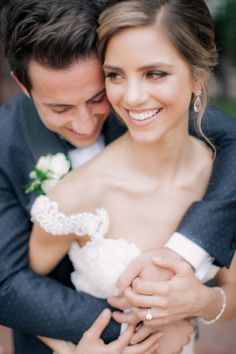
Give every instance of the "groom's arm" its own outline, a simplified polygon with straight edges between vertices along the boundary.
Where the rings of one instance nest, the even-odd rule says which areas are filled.
[[[58,338],[77,342],[85,330],[88,329],[95,319],[104,308],[108,306],[104,300],[98,299],[83,293],[78,293],[74,290],[48,277],[41,277],[32,272],[28,267],[28,242],[31,226],[28,213],[20,204],[19,199],[16,195],[13,187],[4,173],[0,168],[0,324],[31,334]],[[105,332],[104,337],[106,341],[110,341],[116,338],[119,334],[120,326],[113,322]]]
[[[202,273],[202,268],[208,269],[208,264],[213,260],[217,265],[229,267],[236,248],[236,145],[236,121],[221,111],[213,107],[208,107],[203,122],[203,131],[212,141],[215,146],[217,151],[213,171],[206,194],[203,201],[194,203],[187,212],[177,230],[168,243],[167,246],[179,254],[193,265],[194,268]],[[194,126],[192,119],[190,125],[190,130],[193,135],[197,135]]]

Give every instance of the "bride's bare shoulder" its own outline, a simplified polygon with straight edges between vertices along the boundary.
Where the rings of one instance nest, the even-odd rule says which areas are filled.
[[[93,211],[97,208],[102,207],[102,202],[104,195],[108,190],[114,176],[119,159],[119,146],[123,143],[118,141],[111,144],[102,151],[98,156],[82,166],[68,173],[53,189],[49,194],[50,199],[57,202],[61,211],[65,213],[73,213],[87,211]]]

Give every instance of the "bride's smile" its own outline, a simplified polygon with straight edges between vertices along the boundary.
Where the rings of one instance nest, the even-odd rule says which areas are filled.
[[[199,82],[194,77],[187,62],[182,57],[164,33],[163,31],[152,26],[128,29],[120,32],[112,37],[108,44],[105,57],[104,69],[106,78],[106,88],[108,97],[114,109],[127,126],[131,135],[134,140],[153,143],[163,139],[167,134],[173,140],[177,140],[180,133],[187,132],[188,113],[193,91],[197,89]]]

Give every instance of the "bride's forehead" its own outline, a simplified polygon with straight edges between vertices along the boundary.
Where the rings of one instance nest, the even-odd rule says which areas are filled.
[[[113,65],[118,67],[122,64],[130,63],[131,67],[139,66],[143,67],[155,65],[156,67],[156,63],[174,66],[177,60],[186,63],[180,52],[164,32],[152,26],[149,26],[141,28],[130,28],[117,33],[111,39],[108,44],[105,55],[105,60],[104,65]]]

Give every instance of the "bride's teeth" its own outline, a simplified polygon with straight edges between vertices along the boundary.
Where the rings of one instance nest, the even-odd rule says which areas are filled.
[[[129,113],[131,117],[132,118],[136,120],[145,120],[151,118],[161,110],[159,109],[155,109],[157,110],[148,111],[140,113],[135,112],[131,112],[131,110]]]

